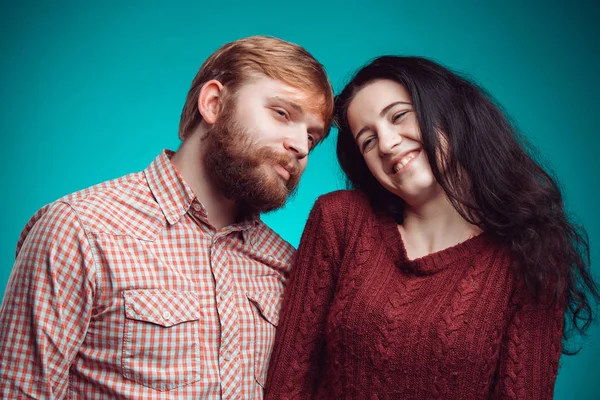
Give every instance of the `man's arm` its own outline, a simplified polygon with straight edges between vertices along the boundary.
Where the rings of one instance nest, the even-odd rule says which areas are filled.
[[[94,275],[95,271],[93,254],[85,232],[74,210],[66,203],[54,203],[34,225],[19,250],[6,290],[0,312],[0,398],[60,398],[65,396],[68,385],[69,368],[84,339],[91,315],[95,285]]]

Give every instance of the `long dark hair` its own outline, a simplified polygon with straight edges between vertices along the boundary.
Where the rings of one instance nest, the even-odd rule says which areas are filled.
[[[500,106],[479,86],[428,59],[417,57],[382,56],[360,69],[335,100],[336,122],[338,129],[337,153],[338,159],[351,187],[364,191],[376,208],[392,214],[399,223],[403,220],[403,200],[384,189],[370,172],[355,142],[347,121],[347,109],[355,94],[362,88],[375,80],[386,79],[402,84],[410,94],[423,141],[423,146],[436,179],[462,217],[504,244],[515,258],[514,269],[534,298],[549,297],[554,301],[564,301],[566,305],[564,339],[568,339],[574,327],[582,335],[592,322],[593,314],[591,298],[600,298],[597,286],[590,273],[590,254],[588,237],[584,228],[571,222],[565,211],[561,192],[556,182],[534,157],[538,158],[536,151],[512,125]],[[435,160],[444,159],[444,173]],[[445,140],[448,144],[445,151],[441,145]]]

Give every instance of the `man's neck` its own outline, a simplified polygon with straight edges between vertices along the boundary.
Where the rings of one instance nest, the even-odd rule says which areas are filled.
[[[201,139],[203,135],[198,130],[186,138],[180,147],[171,159],[172,164],[194,192],[201,203],[205,207],[210,224],[218,230],[235,222],[238,210],[234,202],[224,196],[212,182],[203,165],[201,146]]]

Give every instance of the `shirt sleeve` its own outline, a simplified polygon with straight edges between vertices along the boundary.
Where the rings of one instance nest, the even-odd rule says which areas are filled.
[[[325,324],[327,314],[334,292],[336,268],[338,262],[339,254],[332,243],[339,237],[334,233],[333,225],[327,219],[321,203],[317,201],[308,219],[301,241],[288,286],[285,292],[281,315],[269,368],[265,394],[267,399],[310,399],[315,389],[323,354]]]
[[[500,360],[492,399],[529,399],[533,400],[552,399],[561,351],[561,345],[563,329],[564,302],[560,301],[550,306],[547,302],[536,303],[523,301],[518,305],[510,322],[500,352]]]
[[[94,260],[88,240],[75,211],[66,203],[54,203],[42,216],[31,229],[18,252],[0,310],[0,398],[62,398],[66,396],[69,368],[85,336],[93,305],[94,281]]]

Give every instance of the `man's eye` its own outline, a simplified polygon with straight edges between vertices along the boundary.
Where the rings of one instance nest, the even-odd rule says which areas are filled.
[[[273,110],[278,116],[287,120],[289,120],[289,115],[285,110],[277,108],[273,109]]]

